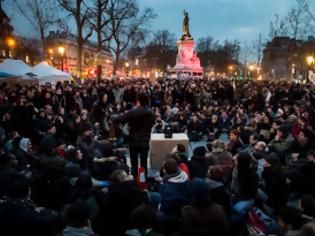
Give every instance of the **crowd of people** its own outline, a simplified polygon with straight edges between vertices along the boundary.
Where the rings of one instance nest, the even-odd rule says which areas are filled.
[[[296,84],[283,82],[226,81],[209,79],[161,79],[154,81],[133,78],[127,80],[115,79],[99,81],[87,80],[81,85],[71,82],[43,85],[17,85],[10,87],[6,84],[0,85],[0,235],[56,235],[75,236],[92,235],[129,236],[147,235],[194,236],[293,235],[306,236],[315,235],[315,148],[314,144],[315,114],[315,86],[311,84]],[[195,147],[191,154],[184,145],[178,144],[169,154],[157,174],[148,174],[147,163],[149,148],[150,132],[163,133],[167,128],[179,133],[185,132]],[[139,167],[145,170],[144,179],[139,172]]]

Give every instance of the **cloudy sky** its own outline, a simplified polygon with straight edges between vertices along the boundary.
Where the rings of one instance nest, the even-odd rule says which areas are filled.
[[[153,30],[166,29],[176,34],[177,39],[181,34],[183,15],[183,10],[188,11],[190,16],[190,32],[195,39],[210,35],[215,39],[222,41],[225,39],[239,39],[242,45],[245,42],[250,43],[257,38],[260,32],[264,38],[268,36],[270,22],[276,13],[283,17],[296,0],[138,0],[141,8],[149,7],[153,8],[158,17],[151,22],[150,28]],[[6,0],[3,5],[9,16],[12,18],[16,33],[30,36],[33,32],[26,21],[19,14],[14,7],[13,0]],[[315,0],[310,0],[310,7],[315,13]]]

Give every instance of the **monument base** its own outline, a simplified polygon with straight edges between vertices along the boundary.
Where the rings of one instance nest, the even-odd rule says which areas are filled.
[[[200,61],[197,55],[194,51],[194,46],[195,44],[193,39],[191,38],[184,38],[182,37],[178,42],[177,44],[178,48],[178,52],[176,60],[176,65],[172,68],[167,69],[169,74],[170,74],[171,78],[185,78],[192,77],[190,78],[198,77],[202,77],[203,75],[203,69],[200,65]]]

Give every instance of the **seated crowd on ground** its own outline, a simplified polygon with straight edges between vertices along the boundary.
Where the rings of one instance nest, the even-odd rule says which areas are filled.
[[[241,81],[225,81],[205,79],[195,80],[161,79],[153,82],[145,79],[133,79],[125,80],[113,79],[100,82],[89,80],[80,85],[73,83],[59,83],[52,88],[51,84],[8,87],[5,83],[0,86],[0,231],[10,235],[142,235],[233,236],[273,234],[278,235],[315,235],[315,152],[314,139],[315,117],[315,86],[308,84],[299,84]],[[160,171],[146,179],[145,189],[139,182],[138,174],[131,175],[131,170],[128,164],[128,125],[116,124],[115,119],[134,107],[139,93],[149,94],[155,118],[152,132],[163,133],[166,127],[171,127],[173,132],[186,132],[194,148],[191,156],[184,145],[178,144],[165,159]]]

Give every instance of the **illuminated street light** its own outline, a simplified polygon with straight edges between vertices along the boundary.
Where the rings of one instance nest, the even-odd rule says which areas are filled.
[[[126,62],[125,64],[126,70],[125,74],[126,72],[126,78],[128,75],[129,70],[128,72],[129,65],[129,62]]]
[[[62,56],[64,55],[65,49],[63,46],[59,46],[58,49],[59,54]]]
[[[314,64],[314,57],[310,55],[311,56],[309,56],[306,58],[308,66],[312,66],[310,65]]]
[[[7,41],[7,43],[10,48],[14,47],[16,43],[15,39],[11,38],[8,38]]]
[[[249,70],[252,71],[255,69],[254,65],[249,65]]]
[[[312,55],[308,55],[310,56],[307,56],[306,60],[308,65],[308,69],[307,73],[308,71],[307,76],[307,80],[309,80],[311,75],[311,67],[314,63],[314,57]]]
[[[64,68],[64,65],[63,58],[65,51],[65,47],[63,47],[62,45],[58,47],[58,51],[61,56],[61,69],[63,72]]]
[[[53,49],[51,48],[49,49],[48,50],[49,54],[52,55],[53,53]]]

